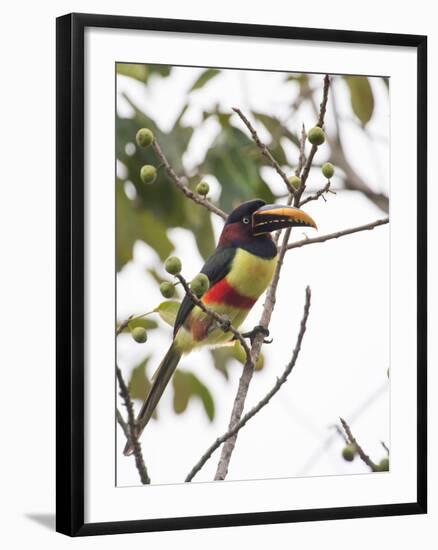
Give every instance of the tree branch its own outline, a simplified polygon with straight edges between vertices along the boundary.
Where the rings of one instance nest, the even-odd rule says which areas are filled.
[[[330,189],[331,182],[329,180],[326,185],[322,188],[313,194],[300,201],[300,207],[305,204],[311,201],[316,200],[317,200],[326,193],[328,193]],[[332,191],[330,192],[334,193],[336,192]]]
[[[295,190],[289,181],[287,176],[271,153],[268,148],[260,139],[255,129],[250,122],[247,117],[243,114],[239,108],[233,108],[232,109],[241,119],[247,127],[250,132],[252,137],[254,141],[261,151],[262,155],[266,158],[283,180],[287,188],[291,194],[295,195]]]
[[[364,463],[371,469],[371,471],[375,472],[380,471],[378,467],[364,451],[357,441],[353,435],[349,426],[346,421],[342,418],[340,418],[341,423],[347,437],[349,443],[355,447],[359,456]]]
[[[228,218],[228,214],[223,211],[212,203],[212,202],[191,190],[187,184],[179,177],[177,175],[170,164],[155,138],[151,145],[161,161],[169,177],[175,184],[185,195],[188,198],[197,204],[202,206],[212,212],[216,214],[225,220]]]
[[[233,406],[229,423],[229,430],[241,420],[248,389],[253,375],[255,365],[259,356],[264,340],[263,334],[257,334],[252,342],[251,349],[251,353],[246,362],[243,369]],[[285,229],[285,231],[278,255],[277,263],[273,278],[267,292],[262,313],[259,324],[263,328],[268,329],[275,305],[277,288],[279,283],[280,273],[287,250],[288,242],[291,232],[291,228]],[[215,476],[215,480],[222,480],[226,477],[232,453],[233,453],[238,434],[237,432],[224,443]],[[289,196],[289,205],[293,200],[295,206],[299,206],[299,201],[305,186],[305,182],[310,168],[311,160],[309,155],[304,165],[303,174],[307,170],[307,174],[301,184],[300,188]],[[327,74],[324,79],[323,98],[321,104],[321,108],[317,124],[323,126],[328,94],[329,78]],[[300,163],[302,162],[304,151],[302,152]],[[300,149],[305,147],[302,142]],[[316,148],[312,156],[312,160],[316,150]],[[304,137],[304,128],[302,134]]]
[[[336,125],[336,132],[335,136],[326,135],[331,151],[331,161],[345,173],[344,184],[346,189],[351,190],[355,190],[360,192],[385,212],[388,213],[389,209],[389,201],[388,196],[383,193],[373,191],[363,178],[358,174],[348,160],[343,148],[342,139],[338,122],[337,108],[334,92],[331,95],[334,118]],[[317,109],[313,96],[308,96],[315,113]]]
[[[134,455],[137,469],[139,473],[142,484],[150,484],[151,481],[149,477],[142,453],[141,446],[137,438],[135,420],[132,401],[129,392],[122,375],[120,368],[116,365],[116,372],[120,390],[120,394],[124,402],[128,415],[128,420],[127,427],[123,420],[121,426],[126,436],[126,428],[129,427],[128,434],[128,441],[133,444],[134,451]],[[120,425],[121,414],[117,409],[117,419]]]
[[[301,184],[294,197],[294,205],[299,208],[300,205],[300,200],[306,186],[306,182],[309,175],[311,166],[318,147],[317,145],[312,145],[310,152],[307,158],[302,171],[301,178]],[[323,95],[320,107],[318,119],[316,126],[323,128],[325,115],[327,106],[328,96],[330,84],[330,80],[329,75],[326,74],[324,78],[323,91]]]
[[[127,440],[131,439],[130,438],[129,426],[128,425],[123,418],[122,414],[118,408],[116,408],[116,417],[117,421],[121,428]]]
[[[192,469],[187,476],[185,481],[190,482],[212,455],[214,451],[230,438],[236,435],[241,428],[263,408],[267,405],[272,398],[280,389],[282,385],[286,382],[296,363],[300,351],[303,338],[305,333],[309,314],[311,297],[311,292],[309,287],[307,287],[303,316],[301,321],[300,328],[295,347],[290,361],[286,366],[283,372],[266,396],[262,399],[230,429],[220,437],[216,439],[214,443],[209,447],[198,462]]]
[[[328,234],[313,238],[307,238],[288,244],[287,249],[288,250],[308,245],[317,243],[321,243],[332,239],[336,239],[344,236],[363,231],[375,229],[373,228],[389,223],[389,218],[383,218],[367,224],[350,228],[336,232]]]

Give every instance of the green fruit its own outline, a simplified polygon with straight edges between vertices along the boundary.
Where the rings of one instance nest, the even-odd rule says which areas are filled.
[[[137,132],[136,137],[136,141],[138,145],[145,148],[149,147],[152,143],[154,139],[154,136],[151,130],[146,128],[142,128]]]
[[[350,462],[354,460],[356,452],[354,445],[350,444],[346,445],[342,451],[342,455],[344,459],[345,460]]]
[[[334,173],[334,166],[330,163],[328,162],[324,164],[323,165],[321,169],[323,174],[327,179],[331,179],[333,177]]]
[[[200,273],[190,282],[190,287],[193,293],[199,298],[208,290],[210,283],[208,278],[204,273]]]
[[[378,467],[379,471],[389,471],[389,459],[390,458],[386,457],[379,462]]]
[[[310,129],[307,137],[309,141],[312,145],[320,145],[324,143],[325,139],[325,135],[324,131],[319,127],[317,126]]]
[[[205,196],[209,193],[210,189],[209,184],[206,182],[200,182],[196,187],[196,192],[200,195]]]
[[[298,178],[300,177],[294,175],[288,178],[289,183],[296,189],[300,189],[299,188],[301,185],[301,178]]]
[[[246,361],[246,353],[244,348],[239,340],[236,340],[233,347],[233,355],[240,363],[244,364]]]
[[[262,370],[264,366],[264,355],[261,353],[260,353],[256,363],[255,367],[254,367],[256,371]]]
[[[167,259],[164,266],[166,271],[170,274],[175,275],[180,273],[182,268],[181,260],[177,257],[173,256]]]
[[[172,283],[168,282],[162,282],[160,285],[160,291],[164,298],[170,298],[174,296],[175,292],[175,287]]]
[[[147,340],[147,334],[146,330],[142,327],[134,327],[131,333],[134,340],[138,343],[145,343]]]
[[[143,183],[148,184],[150,184],[154,182],[157,176],[157,171],[155,167],[151,165],[144,165],[141,169],[140,173],[140,177]]]

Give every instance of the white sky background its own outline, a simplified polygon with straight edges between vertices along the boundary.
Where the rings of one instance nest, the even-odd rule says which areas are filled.
[[[376,229],[290,251],[282,271],[277,302],[270,328],[274,343],[263,348],[266,357],[265,368],[254,376],[247,399],[247,410],[266,394],[281,374],[292,353],[302,315],[306,284],[312,288],[312,305],[306,334],[297,364],[288,381],[270,403],[240,432],[227,479],[242,479],[368,473],[368,468],[357,458],[350,464],[341,458],[342,440],[335,434],[329,447],[323,448],[327,438],[334,434],[332,426],[341,415],[350,421],[354,433],[368,454],[377,461],[385,455],[380,440],[389,444],[389,383],[386,373],[389,363],[389,229],[388,225]],[[149,424],[141,439],[145,459],[153,483],[180,483],[209,445],[226,430],[242,366],[235,361],[230,368],[228,382],[213,366],[208,352],[202,349],[183,358],[179,366],[194,372],[209,388],[215,400],[216,414],[213,423],[209,423],[200,401],[192,399],[185,414],[175,415],[172,405],[173,391],[171,383],[159,404],[160,419]],[[247,112],[252,109],[284,119],[299,90],[295,83],[284,84],[284,74],[250,71],[226,71],[190,96],[190,104],[182,123],[195,126],[196,131],[182,160],[188,173],[200,162],[221,126],[212,118],[201,124],[202,112],[219,104],[225,112],[236,106]],[[370,79],[375,99],[375,108],[366,136],[358,126],[351,110],[347,86],[336,77],[333,83],[345,151],[352,165],[376,191],[389,192],[389,97],[381,79]],[[186,93],[203,69],[174,68],[169,78],[152,77],[147,87],[127,77],[119,77],[118,92],[126,92],[165,132],[171,128],[186,99]],[[163,299],[146,268],[153,267],[164,274],[160,260],[154,251],[139,241],[134,247],[134,260],[125,266],[117,280],[118,319],[153,309]],[[343,191],[302,207],[315,219],[321,234],[373,221],[386,215],[360,193]],[[150,331],[147,344],[139,345],[128,335],[118,336],[118,360],[127,381],[131,371],[147,354],[151,356],[148,367],[150,376],[168,348],[172,331],[161,323],[161,329]],[[190,231],[172,228],[169,233],[183,264],[183,273],[188,278],[194,276],[204,264]],[[117,485],[136,485],[140,482],[133,458],[122,457],[124,439],[118,432],[117,442],[118,464]],[[296,132],[304,121],[308,129],[316,123],[312,111],[305,105],[286,124]],[[217,451],[193,481],[208,481],[213,478],[219,456]],[[282,194],[284,183],[267,167],[264,174],[274,192]],[[311,171],[307,188],[316,190],[326,183],[318,168]],[[242,328],[250,328],[258,322],[263,302],[261,297]],[[315,161],[330,161],[328,144],[319,148]],[[130,106],[119,96],[118,110],[122,116],[130,116]],[[219,188],[213,177],[205,177],[211,185],[213,199],[218,198]],[[334,123],[329,102],[325,128],[329,134]],[[291,146],[289,159],[293,167],[297,159],[297,150]],[[214,216],[216,235],[220,233],[223,221]],[[322,77],[318,75],[311,78],[311,85],[322,85]],[[293,239],[302,239],[304,230],[292,231]],[[262,126],[255,124],[262,139],[268,137]],[[233,123],[242,129],[241,121],[234,114]],[[339,181],[335,176],[332,183],[335,190]]]

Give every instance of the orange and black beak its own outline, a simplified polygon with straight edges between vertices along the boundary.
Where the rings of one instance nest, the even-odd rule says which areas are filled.
[[[274,205],[270,204],[262,207],[253,213],[252,218],[252,227],[254,236],[265,234],[276,230],[291,227],[312,227],[317,229],[317,226],[313,219],[305,212],[297,208],[286,205]]]

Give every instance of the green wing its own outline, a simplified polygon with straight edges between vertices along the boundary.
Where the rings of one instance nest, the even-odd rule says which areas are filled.
[[[228,274],[230,270],[232,262],[236,253],[236,247],[228,247],[226,248],[217,248],[214,253],[210,256],[201,270],[201,272],[208,276],[211,288]],[[195,304],[187,294],[182,302],[177,315],[174,327],[174,337],[175,337],[179,329],[184,323]]]

